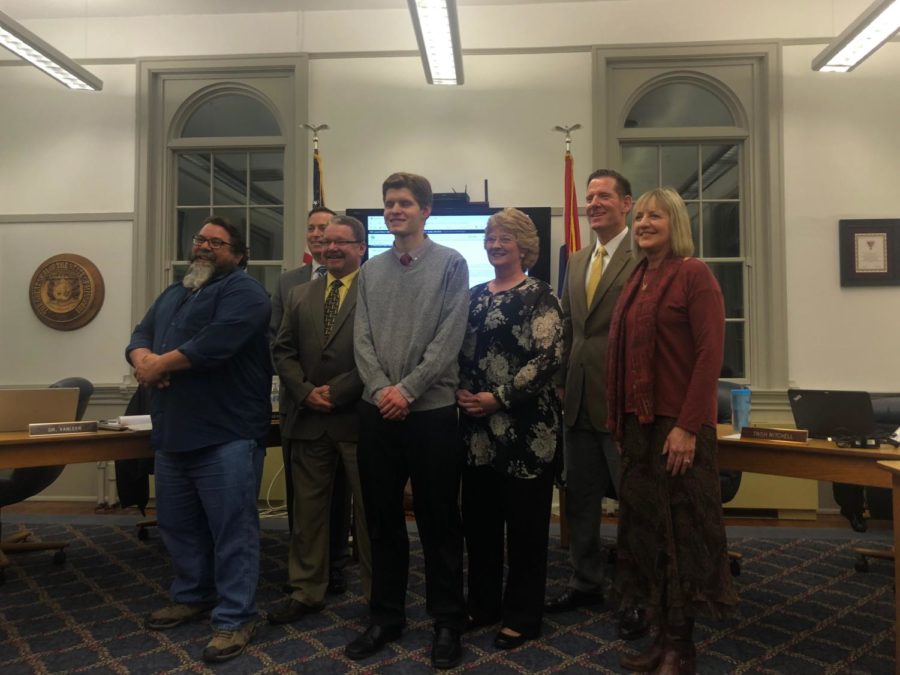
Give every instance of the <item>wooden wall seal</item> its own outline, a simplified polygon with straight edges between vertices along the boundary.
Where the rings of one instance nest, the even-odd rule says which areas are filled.
[[[49,258],[39,265],[32,277],[29,289],[29,298],[32,309],[39,320],[46,325],[56,330],[67,331],[75,330],[84,326],[94,319],[102,307],[105,290],[103,279],[97,267],[88,259],[80,255],[65,253]]]

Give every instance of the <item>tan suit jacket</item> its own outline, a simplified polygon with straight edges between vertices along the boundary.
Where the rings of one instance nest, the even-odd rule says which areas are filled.
[[[563,366],[557,381],[565,386],[564,421],[567,427],[574,427],[579,414],[586,414],[593,430],[602,431],[607,429],[606,360],[609,328],[614,308],[623,287],[637,263],[631,254],[632,240],[629,232],[624,238],[605,268],[590,307],[586,304],[585,280],[594,246],[586,247],[574,253],[568,263],[561,303],[564,323],[564,345]]]
[[[302,440],[314,440],[327,432],[334,441],[357,441],[358,423],[356,404],[361,395],[363,386],[355,364],[353,344],[353,332],[358,283],[354,279],[335,319],[331,335],[326,339],[324,335],[324,302],[327,277],[296,286],[290,290],[284,318],[273,345],[273,357],[276,369],[291,398],[299,404],[287,408],[282,426],[282,435],[288,438]],[[326,384],[330,385],[331,402],[336,406],[331,413],[320,413],[304,407],[301,403],[314,388]]]

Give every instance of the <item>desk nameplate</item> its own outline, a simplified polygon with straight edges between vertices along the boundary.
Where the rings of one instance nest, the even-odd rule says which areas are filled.
[[[740,440],[763,440],[797,444],[806,444],[808,440],[808,431],[800,429],[768,428],[767,427],[742,427]]]
[[[98,431],[98,421],[76,421],[74,422],[44,423],[33,423],[29,424],[29,436],[33,437],[42,436],[51,436],[90,433],[94,433]]]

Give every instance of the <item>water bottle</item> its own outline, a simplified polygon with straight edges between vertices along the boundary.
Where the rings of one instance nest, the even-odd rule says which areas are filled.
[[[740,433],[744,426],[749,426],[750,421],[751,399],[751,390],[748,388],[738,388],[731,391],[732,419],[732,424],[734,433]]]

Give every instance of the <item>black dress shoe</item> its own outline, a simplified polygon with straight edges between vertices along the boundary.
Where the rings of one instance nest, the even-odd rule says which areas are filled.
[[[348,644],[345,648],[345,655],[352,660],[360,660],[379,652],[388,643],[399,639],[402,633],[402,627],[385,627],[375,624],[371,624],[366,631]]]
[[[339,595],[344,594],[347,590],[347,582],[343,570],[337,568],[330,570],[329,581],[326,591],[327,594],[332,595]]]
[[[280,607],[268,613],[267,619],[270,624],[277,625],[292,623],[297,621],[305,616],[319,612],[324,608],[324,603],[312,605],[291,598]]]
[[[845,517],[847,517],[851,526],[854,531],[862,533],[867,531],[867,524],[862,514],[858,513],[851,513]]]
[[[493,643],[496,648],[503,650],[510,650],[519,647],[532,638],[524,634],[513,636],[501,631],[495,636]]]
[[[627,641],[634,640],[644,636],[649,630],[649,625],[646,619],[644,608],[632,607],[623,611],[620,620],[618,630],[620,638]]]
[[[599,605],[603,604],[604,599],[602,593],[590,593],[581,591],[574,589],[566,589],[562,594],[544,604],[544,611],[548,613],[559,613],[573,610],[578,608]]]
[[[460,634],[452,629],[447,627],[441,627],[436,629],[431,654],[431,658],[432,666],[436,669],[448,669],[456,667],[461,660],[462,652]]]

